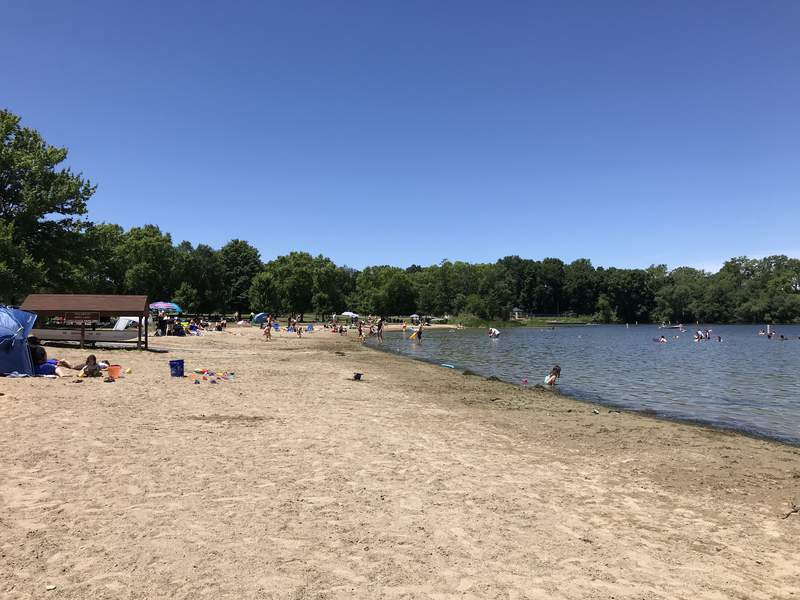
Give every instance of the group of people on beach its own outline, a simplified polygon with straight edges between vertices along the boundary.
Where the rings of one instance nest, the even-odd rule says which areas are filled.
[[[275,320],[272,314],[270,312],[260,325],[263,330],[263,337],[265,341],[271,341],[273,330],[280,331],[280,326]],[[299,318],[293,314],[289,316],[285,331],[289,333],[295,333],[298,338],[302,338],[304,330]],[[309,325],[304,329],[309,332],[313,331],[313,325]]]
[[[380,317],[376,323],[372,322],[371,320],[367,323],[369,327],[368,329],[363,321],[359,320],[357,326],[358,338],[361,343],[365,342],[368,336],[371,337],[376,336],[381,342],[385,341],[383,336],[385,323],[383,317]]]
[[[170,336],[183,337],[189,335],[200,335],[207,330],[211,330],[220,332],[226,330],[227,324],[225,319],[221,318],[213,324],[207,319],[196,316],[191,318],[187,321],[182,321],[178,315],[166,315],[165,311],[160,311],[156,319],[156,336]]]

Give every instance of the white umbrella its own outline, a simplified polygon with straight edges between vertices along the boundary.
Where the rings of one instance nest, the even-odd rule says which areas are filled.
[[[417,314],[414,314],[410,315],[410,318],[419,318],[419,315]]]
[[[341,312],[341,316],[350,317],[356,317],[360,316],[356,313],[350,311],[346,311],[342,313]]]

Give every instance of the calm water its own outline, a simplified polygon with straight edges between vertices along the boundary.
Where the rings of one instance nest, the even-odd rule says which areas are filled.
[[[387,333],[382,349],[424,360],[454,365],[458,369],[468,369],[485,376],[493,376],[519,385],[527,378],[530,386],[541,383],[552,365],[559,364],[562,368],[559,390],[576,397],[622,408],[652,412],[665,417],[699,422],[800,444],[800,326],[779,326],[777,332],[793,339],[786,341],[757,336],[758,326],[721,325],[699,326],[723,337],[722,343],[714,341],[693,342],[691,327],[685,334],[672,330],[659,330],[655,325],[611,326],[564,327],[553,330],[518,328],[504,329],[499,339],[489,339],[485,330],[426,330],[422,344],[410,341],[401,333]],[[658,344],[652,340],[663,334],[671,340],[666,344]]]

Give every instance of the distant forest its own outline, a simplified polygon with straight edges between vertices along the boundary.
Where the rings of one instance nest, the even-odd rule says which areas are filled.
[[[312,313],[320,317],[347,310],[385,316],[411,314],[472,316],[486,320],[507,320],[515,308],[535,315],[575,313],[599,322],[800,322],[800,260],[781,255],[760,259],[730,258],[716,274],[683,266],[669,271],[664,264],[638,269],[594,267],[588,258],[566,263],[556,258],[533,260],[511,255],[488,265],[446,261],[430,266],[374,266],[359,270],[337,265],[327,258],[297,251],[264,262],[256,247],[236,238],[217,250],[205,244],[176,243],[155,224],[125,230],[118,225],[90,222],[86,203],[97,188],[81,175],[59,166],[67,157],[67,149],[49,146],[35,130],[21,126],[19,117],[4,109],[0,117],[0,303],[18,304],[31,292],[147,294],[152,300],[173,300],[190,313],[269,311],[279,313]]]

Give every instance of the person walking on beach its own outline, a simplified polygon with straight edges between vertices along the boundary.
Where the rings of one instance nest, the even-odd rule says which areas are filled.
[[[377,324],[377,335],[378,339],[382,342],[384,341],[383,333],[384,325],[384,318],[382,317],[381,316]]]

